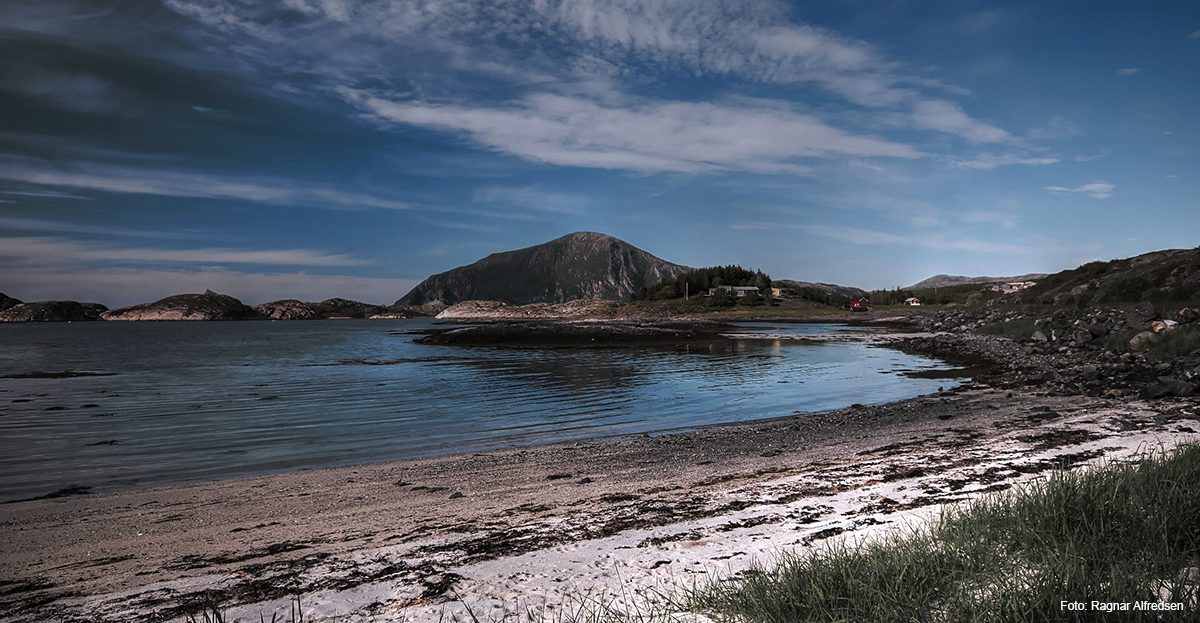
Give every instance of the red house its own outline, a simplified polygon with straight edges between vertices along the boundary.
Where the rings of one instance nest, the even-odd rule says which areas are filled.
[[[870,310],[869,305],[869,301],[866,297],[856,300],[852,300],[850,303],[850,310],[853,312],[866,312]]]

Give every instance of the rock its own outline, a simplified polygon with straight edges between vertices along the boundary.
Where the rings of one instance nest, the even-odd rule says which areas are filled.
[[[103,313],[107,311],[107,307],[94,303],[80,303],[73,301],[46,301],[42,302],[24,303],[15,305],[0,312],[0,322],[57,322],[94,321],[100,319]]]
[[[313,304],[303,302],[293,299],[286,299],[261,304],[253,307],[258,313],[268,318],[283,320],[300,320],[324,318],[323,312]]]
[[[472,300],[463,302],[450,306],[436,315],[436,319],[491,320],[602,318],[613,318],[621,306],[619,302],[608,300],[579,300],[556,304],[539,303],[517,306],[513,306],[497,301]]]
[[[1164,383],[1165,388],[1174,396],[1179,397],[1189,397],[1195,394],[1198,388],[1197,384],[1179,380],[1170,380]]]
[[[455,492],[449,496],[449,499],[459,499],[465,497],[464,493],[459,492]]]
[[[241,320],[262,318],[259,312],[245,305],[234,297],[217,294],[183,294],[167,297],[155,302],[110,310],[101,315],[104,320],[113,321],[213,320]]]
[[[1185,308],[1180,309],[1176,316],[1176,321],[1182,324],[1193,322],[1200,318],[1200,309],[1192,308]]]
[[[1050,339],[1042,331],[1038,330],[1032,334],[1031,339],[1036,342],[1046,342]]]
[[[1078,345],[1086,344],[1090,342],[1094,339],[1092,335],[1089,331],[1083,329],[1075,330],[1074,339],[1075,343]]]
[[[1132,328],[1141,328],[1146,326],[1152,320],[1158,317],[1152,304],[1144,301],[1134,308],[1125,313],[1125,322]]]
[[[1177,322],[1170,320],[1157,320],[1150,323],[1151,331],[1158,333],[1176,328],[1178,324]]]
[[[1151,331],[1144,331],[1134,336],[1129,342],[1129,348],[1137,350],[1148,348],[1150,344],[1157,339],[1157,334]]]
[[[1158,384],[1151,384],[1142,388],[1138,396],[1143,399],[1156,399],[1164,397],[1172,393],[1166,386]]]

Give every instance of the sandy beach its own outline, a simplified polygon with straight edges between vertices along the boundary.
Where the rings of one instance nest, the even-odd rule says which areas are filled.
[[[893,529],[975,493],[1004,489],[1055,467],[1109,460],[1195,438],[1200,419],[1195,398],[1137,399],[1049,395],[1035,385],[1018,388],[998,365],[961,388],[892,404],[653,436],[642,435],[421,460],[301,472],[167,488],[0,504],[0,619],[7,621],[179,621],[206,599],[229,607],[229,617],[252,618],[285,610],[292,596],[301,596],[306,621],[424,621],[468,619],[468,610],[485,619],[530,610],[552,617],[560,610],[605,604],[638,608],[656,593],[742,572],[756,562],[768,563],[782,551]]]

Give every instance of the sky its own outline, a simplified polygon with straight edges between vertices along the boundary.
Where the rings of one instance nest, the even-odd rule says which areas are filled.
[[[10,0],[0,4],[0,292],[22,300],[71,299],[121,306],[209,288],[255,304],[286,297],[313,301],[335,296],[390,304],[426,277],[501,251],[542,243],[574,231],[602,231],[670,261],[693,266],[738,264],[784,278],[877,288],[903,287],[938,273],[1003,276],[1063,270],[1085,263],[1200,243],[1200,2],[985,2],[970,0],[643,0]]]

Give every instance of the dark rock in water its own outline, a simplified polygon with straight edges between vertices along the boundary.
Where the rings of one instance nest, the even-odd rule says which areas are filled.
[[[469,300],[492,300],[514,305],[534,303],[558,303],[582,299],[603,299],[624,301],[644,287],[648,287],[684,272],[687,267],[667,262],[616,238],[593,232],[577,232],[540,245],[491,255],[472,264],[431,276],[398,301],[396,305],[419,305],[429,303],[453,304]]]
[[[458,345],[485,344],[495,345],[600,346],[610,346],[622,344],[671,343],[703,339],[722,339],[717,332],[717,325],[684,327],[618,322],[514,322],[483,325],[435,332],[417,339],[415,343]]]
[[[109,309],[102,305],[94,303],[80,303],[73,301],[46,301],[42,302],[21,303],[0,312],[0,322],[58,322],[91,321],[97,320]]]
[[[115,309],[102,314],[103,320],[114,321],[206,320],[245,320],[262,318],[260,314],[237,299],[228,295],[212,294],[183,294],[167,297],[156,302]]]
[[[22,303],[20,300],[10,297],[0,292],[0,311],[3,311]]]

